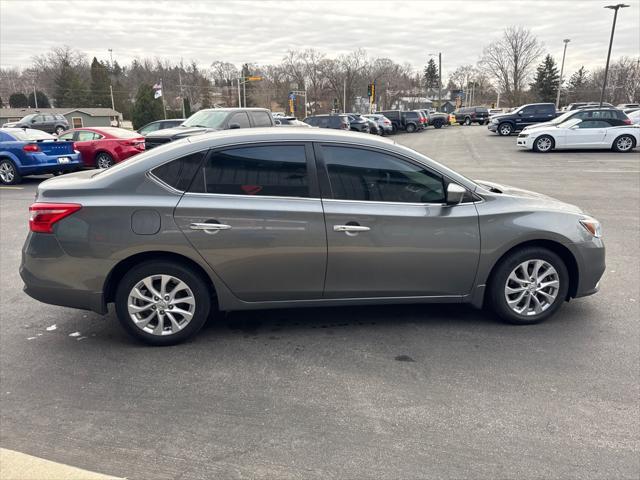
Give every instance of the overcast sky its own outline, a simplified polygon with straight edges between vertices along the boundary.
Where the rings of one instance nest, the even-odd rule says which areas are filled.
[[[136,57],[163,57],[173,60],[195,60],[202,65],[208,65],[215,59],[239,64],[246,62],[261,64],[279,62],[288,49],[315,48],[332,56],[362,47],[372,56],[388,57],[400,63],[409,62],[415,67],[424,66],[430,53],[443,52],[443,72],[449,72],[458,65],[476,62],[483,50],[507,25],[522,25],[531,29],[559,62],[562,52],[562,38],[571,38],[567,53],[566,70],[570,73],[584,64],[587,68],[603,66],[605,62],[613,12],[602,7],[612,2],[593,0],[547,0],[393,1],[378,2],[365,0],[319,1],[126,1],[63,1],[0,0],[0,66],[27,67],[32,56],[45,52],[52,47],[66,44],[83,51],[90,57],[108,59],[111,47],[115,61],[126,64]],[[619,12],[612,57],[640,55],[640,0],[625,0],[632,6]]]

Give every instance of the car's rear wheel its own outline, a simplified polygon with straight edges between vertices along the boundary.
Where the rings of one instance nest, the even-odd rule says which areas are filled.
[[[464,121],[464,125],[466,126],[470,126],[472,122],[471,121],[470,117],[466,117]]]
[[[554,148],[555,144],[554,140],[551,136],[547,135],[542,135],[536,139],[533,145],[533,150],[537,152],[544,153],[551,151]]]
[[[21,182],[22,178],[15,164],[11,160],[7,159],[0,159],[0,183],[4,185],[13,185],[17,184]]]
[[[435,120],[433,123],[433,125],[435,129],[439,129],[442,128],[443,124],[443,121],[441,120]]]
[[[412,133],[416,131],[416,126],[413,124],[409,124],[406,126],[406,130],[408,133]]]
[[[135,266],[126,273],[119,283],[115,299],[115,303],[118,319],[126,331],[135,338],[152,345],[173,345],[185,340],[199,331],[206,321],[211,307],[211,292],[204,279],[192,269],[173,262],[157,261],[148,261]]]
[[[499,135],[504,136],[509,136],[513,132],[513,128],[511,124],[507,123],[503,123],[499,125],[497,130]]]
[[[495,312],[505,321],[514,324],[532,324],[540,322],[552,316],[561,306],[567,295],[569,284],[569,277],[567,269],[562,259],[555,253],[544,248],[534,247],[528,247],[511,253],[498,264],[492,275],[489,287],[490,303]]]
[[[98,168],[105,169],[109,168],[114,165],[114,161],[112,157],[108,153],[104,152],[100,152],[96,157],[96,165]]]
[[[630,135],[624,135],[618,136],[613,143],[613,149],[614,151],[623,153],[631,151],[634,148],[635,144],[634,138]]]

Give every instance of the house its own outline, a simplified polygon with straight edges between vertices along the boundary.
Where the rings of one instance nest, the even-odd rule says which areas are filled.
[[[72,128],[87,127],[116,126],[122,124],[122,114],[110,108],[104,108],[83,107],[79,108],[43,108],[39,109],[29,108],[0,108],[0,125],[5,123],[19,120],[25,116],[33,113],[48,114],[62,114],[67,120]]]

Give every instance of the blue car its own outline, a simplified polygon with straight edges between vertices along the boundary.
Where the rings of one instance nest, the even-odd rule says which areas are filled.
[[[0,128],[0,184],[7,185],[12,185],[20,183],[24,175],[60,174],[78,170],[83,165],[80,153],[75,151],[73,142],[59,141],[53,136],[40,130],[16,128]]]

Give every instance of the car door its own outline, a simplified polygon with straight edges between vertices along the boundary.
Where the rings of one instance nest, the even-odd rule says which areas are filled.
[[[565,142],[566,148],[593,148],[601,146],[604,142],[607,131],[611,127],[609,123],[604,120],[595,119],[591,118],[587,118],[566,131]]]
[[[480,243],[478,220],[475,205],[471,202],[450,206],[444,202],[446,180],[440,174],[417,162],[377,149],[326,143],[315,145],[322,191],[328,250],[325,298],[405,297],[410,296],[458,296],[470,293],[478,264]]]
[[[310,145],[302,143],[283,143],[279,144],[259,144],[223,148],[211,151],[187,192],[182,198],[174,212],[176,223],[194,247],[233,293],[243,301],[276,301],[318,299],[322,297],[326,263],[326,238],[323,213]]]
[[[74,132],[74,139],[75,149],[80,152],[84,165],[91,167],[95,166],[96,135],[93,131],[79,129]]]
[[[518,112],[515,116],[516,129],[520,130],[529,125],[536,123],[536,106],[527,106]]]

